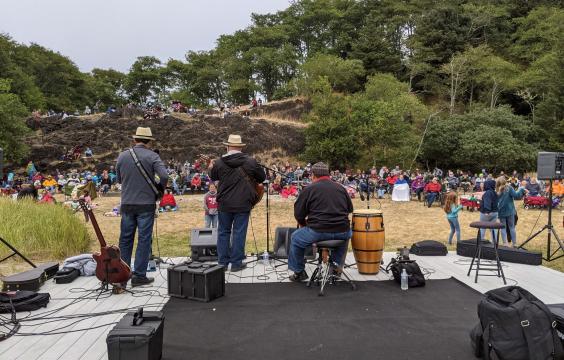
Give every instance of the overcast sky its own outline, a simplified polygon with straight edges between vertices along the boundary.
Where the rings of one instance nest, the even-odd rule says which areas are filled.
[[[284,9],[290,4],[288,0],[86,0],[0,0],[0,32],[10,34],[14,40],[27,44],[34,42],[61,53],[75,62],[82,71],[89,71],[93,68],[112,68],[126,72],[137,56],[152,55],[164,61],[170,58],[183,59],[187,50],[207,50],[213,48],[219,35],[232,33],[249,25],[251,13],[269,13]]]

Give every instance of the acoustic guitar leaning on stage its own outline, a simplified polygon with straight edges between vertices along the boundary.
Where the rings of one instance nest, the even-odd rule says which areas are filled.
[[[97,278],[101,281],[105,283],[115,284],[124,283],[129,280],[131,272],[130,268],[121,258],[120,249],[114,245],[107,245],[102,234],[92,210],[83,199],[78,199],[80,206],[85,213],[86,221],[90,219],[101,247],[100,252],[92,255],[97,264],[95,273]]]
[[[251,178],[243,169],[239,168],[241,174],[248,183],[253,186],[256,192],[256,196],[252,203],[252,207],[256,206],[262,199],[265,191],[264,184],[258,183]],[[200,161],[204,163],[209,167],[213,160],[210,156],[199,154],[198,157]]]

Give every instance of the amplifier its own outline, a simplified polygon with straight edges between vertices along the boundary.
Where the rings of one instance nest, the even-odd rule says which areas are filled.
[[[276,227],[275,232],[274,257],[278,259],[287,259],[290,251],[291,245],[291,237],[293,233],[298,229],[294,227]],[[304,252],[305,258],[310,260],[315,259],[316,255],[313,251],[313,247],[311,246],[306,247]]]
[[[523,249],[501,246],[499,246],[498,251],[500,261],[532,265],[542,265],[542,253],[538,252],[531,252]],[[476,250],[476,242],[475,238],[470,240],[464,240],[460,242],[457,242],[457,250],[456,248],[457,255],[467,257],[473,257]],[[482,244],[481,259],[495,260],[495,254],[492,242],[483,240]]]
[[[212,265],[195,262],[185,262],[168,268],[168,292],[170,296],[182,298],[186,298],[199,301],[208,302],[224,295],[225,293],[225,280],[224,267],[219,265]]]
[[[196,261],[217,261],[217,228],[197,228],[191,230],[191,258]]]
[[[145,311],[141,308],[136,313],[127,313],[114,327],[108,334],[106,340],[109,360],[160,360],[162,357],[162,353],[164,321],[164,316],[162,312],[152,311]]]

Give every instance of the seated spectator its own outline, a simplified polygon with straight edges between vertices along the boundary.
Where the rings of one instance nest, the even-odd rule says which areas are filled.
[[[281,197],[286,198],[292,196],[296,197],[298,195],[298,191],[296,186],[294,185],[286,185],[282,190],[280,193]]]
[[[92,152],[91,148],[87,147],[87,149],[86,149],[84,154],[86,158],[87,157],[92,157],[93,155],[93,150]]]
[[[42,190],[42,195],[41,193],[39,203],[51,204],[55,204],[56,202],[55,198],[53,196],[50,191],[44,190]]]
[[[480,192],[484,191],[484,189],[483,185],[486,180],[486,179],[483,174],[481,172],[475,180],[475,185],[474,190],[476,191],[480,191]]]
[[[172,211],[176,211],[178,208],[173,194],[172,193],[171,189],[166,189],[165,193],[162,198],[159,205],[159,212]]]
[[[449,171],[448,174],[447,178],[446,176],[446,181],[450,189],[456,191],[459,185],[459,181],[458,177],[456,177],[452,171]]]
[[[438,181],[438,177],[434,177],[431,182],[426,185],[425,188],[427,204],[429,208],[430,208],[437,197],[440,194],[441,190],[441,185]]]
[[[107,194],[111,188],[112,183],[108,172],[106,171],[105,170],[102,174],[100,181],[100,194],[103,195]]]
[[[38,199],[38,192],[36,187],[29,184],[23,184],[21,190],[18,192],[17,199],[20,200],[24,199],[29,198],[35,201]]]
[[[416,194],[418,201],[421,201],[421,194],[424,190],[425,186],[422,175],[418,175],[412,182],[411,186],[411,190]]]
[[[559,180],[554,180],[553,182],[552,193],[554,197],[564,197],[564,184]],[[546,194],[547,192],[548,194],[550,185],[548,185],[546,189]]]
[[[202,183],[201,180],[200,174],[196,173],[193,177],[191,181],[191,187],[193,193],[196,190],[201,190]]]
[[[57,182],[55,179],[53,179],[52,175],[48,175],[46,179],[43,182],[43,186],[48,192],[53,193],[56,191],[58,183]]]
[[[528,196],[539,196],[541,193],[541,187],[536,178],[534,177],[533,176],[527,184],[525,188],[528,192]]]

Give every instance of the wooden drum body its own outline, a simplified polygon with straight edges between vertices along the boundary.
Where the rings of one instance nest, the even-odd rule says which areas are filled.
[[[382,212],[378,210],[368,209],[358,210],[353,212],[352,225],[353,234],[352,237],[352,246],[354,255],[359,273],[364,274],[376,274],[379,272],[385,243],[385,232]]]

